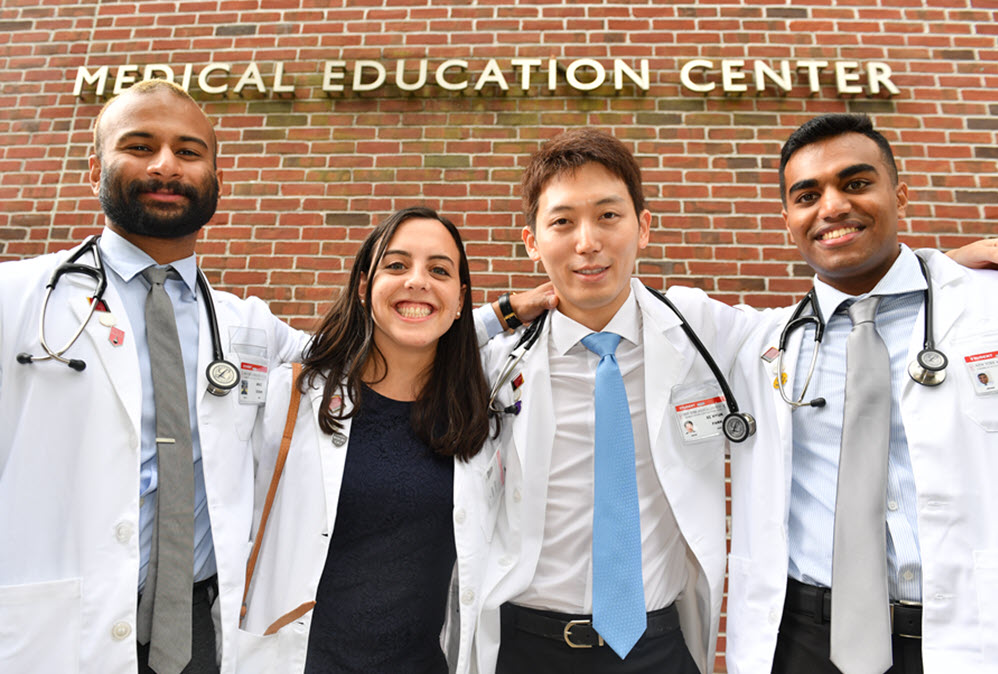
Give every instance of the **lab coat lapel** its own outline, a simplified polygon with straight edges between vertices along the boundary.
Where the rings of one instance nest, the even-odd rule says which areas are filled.
[[[771,388],[781,444],[782,454],[784,458],[786,503],[788,508],[791,477],[792,451],[792,418],[793,408],[784,401],[777,384],[779,358],[773,360],[772,364],[766,363],[759,354],[760,367],[764,370],[763,381],[768,381]],[[783,368],[787,378],[784,389],[793,397],[796,369],[805,331],[798,328],[789,339],[783,359]],[[782,324],[774,330],[772,343],[766,346],[778,346]],[[812,387],[808,392],[808,399],[817,396]],[[809,347],[815,344],[810,337],[807,341]],[[791,314],[787,313],[787,319]]]
[[[351,419],[344,419],[342,428],[337,435],[331,436],[325,434],[316,427],[316,436],[320,444],[319,453],[324,489],[327,531],[332,531],[335,522],[340,490],[342,483],[349,440]],[[312,423],[318,426],[319,413],[322,405],[324,381],[317,379],[314,385],[303,398],[301,405],[310,405],[311,411],[310,419]],[[349,410],[350,404],[345,395],[341,395],[339,402]]]
[[[116,347],[110,340],[111,327],[103,325],[99,319],[102,312],[95,312],[88,322],[80,339],[89,339],[122,406],[126,411],[133,430],[137,435],[140,429],[142,392],[137,354],[135,349],[134,334],[128,320],[123,303],[112,285],[108,283],[103,297],[108,307],[112,308],[116,328],[124,333],[123,342]],[[82,323],[87,317],[90,308],[89,299],[95,286],[90,279],[76,275],[66,274],[60,280],[69,291],[69,302],[75,321]],[[88,364],[88,368],[79,374],[85,376],[100,376],[96,364]],[[64,344],[49,344],[54,348],[61,348]],[[71,356],[73,352],[72,347],[66,355]]]
[[[940,252],[931,252],[928,257],[932,282],[933,304],[932,328],[934,341],[937,347],[947,339],[950,332],[966,308],[965,292],[959,292],[964,279],[963,269]],[[924,300],[917,316],[909,344],[909,352],[908,363],[913,362],[924,347],[925,331],[925,315],[926,307]],[[906,377],[905,386],[902,395],[912,387],[917,385],[910,377]],[[958,366],[951,360],[948,369]]]
[[[642,317],[642,334],[644,353],[646,414],[650,441],[654,447],[669,417],[672,390],[662,382],[681,383],[693,365],[694,359],[700,357],[693,348],[681,327],[679,317],[635,280],[632,280],[632,291],[636,296]]]

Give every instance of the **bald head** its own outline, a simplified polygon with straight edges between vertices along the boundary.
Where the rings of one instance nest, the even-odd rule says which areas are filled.
[[[196,108],[207,129],[207,141],[212,157],[213,163],[217,164],[217,141],[211,120],[203,111],[194,99],[181,87],[171,81],[160,79],[153,79],[138,83],[105,103],[97,117],[94,126],[94,152],[98,159],[103,159],[104,143],[110,132],[110,127],[121,123],[120,117],[127,114],[128,104],[138,97],[158,96],[174,103],[179,106]]]

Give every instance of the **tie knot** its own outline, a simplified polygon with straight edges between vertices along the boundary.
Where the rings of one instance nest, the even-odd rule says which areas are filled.
[[[152,285],[163,285],[167,278],[173,278],[177,275],[175,271],[172,267],[165,267],[149,266],[141,272],[142,276]]]
[[[589,350],[597,355],[601,358],[607,355],[614,354],[621,338],[618,334],[610,332],[590,333],[580,341]]]
[[[855,302],[848,307],[848,312],[854,326],[866,322],[874,322],[874,318],[876,314],[878,306],[882,298],[879,296],[870,296]]]

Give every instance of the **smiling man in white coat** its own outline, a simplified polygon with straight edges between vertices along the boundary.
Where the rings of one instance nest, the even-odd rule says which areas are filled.
[[[792,310],[778,313],[746,343],[733,383],[736,390],[755,392],[749,404],[760,418],[760,432],[732,453],[732,530],[727,621],[727,671],[737,674],[788,673],[981,673],[998,671],[998,532],[991,515],[998,507],[994,481],[998,474],[998,396],[979,385],[977,374],[998,363],[998,272],[966,270],[935,250],[916,253],[898,243],[897,230],[908,204],[908,187],[899,180],[890,146],[864,116],[828,115],[809,121],[793,133],[783,148],[780,166],[783,218],[803,257],[816,271],[814,293],[800,305],[801,320],[786,334],[782,373],[776,353]]]
[[[548,314],[528,351],[508,359],[523,331],[494,339],[486,346],[487,376],[498,388],[492,409],[504,411],[501,434],[483,449],[492,466],[483,477],[485,516],[466,521],[465,512],[455,512],[456,526],[481,527],[491,544],[479,578],[462,578],[459,611],[477,616],[475,637],[463,632],[456,671],[499,672],[711,672],[721,601],[725,552],[724,451],[716,380],[682,328],[680,317],[632,276],[637,257],[650,238],[651,213],[645,209],[638,165],[626,146],[606,132],[577,128],[547,142],[530,161],[522,179],[527,224],[522,233],[530,258],[542,263],[558,294],[558,309]],[[749,324],[746,315],[709,300],[700,290],[676,289],[669,294],[709,350],[722,355],[719,365],[726,371]],[[683,429],[688,418],[704,431],[690,434]]]
[[[72,250],[0,265],[0,563],[0,672],[219,672],[233,672],[232,645],[241,600],[253,507],[253,463],[248,438],[266,387],[266,372],[277,364],[300,357],[304,336],[282,323],[257,299],[244,300],[213,290],[199,276],[194,253],[198,232],[215,213],[221,180],[212,125],[191,97],[172,83],[156,81],[139,84],[107,103],[97,120],[89,176],[106,218],[102,235]]]

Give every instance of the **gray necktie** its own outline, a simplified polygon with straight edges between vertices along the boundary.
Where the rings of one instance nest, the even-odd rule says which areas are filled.
[[[890,613],[887,580],[885,505],[891,406],[891,377],[889,352],[875,328],[874,319],[881,297],[871,296],[855,302],[848,310],[853,326],[847,341],[846,379],[843,426],[838,474],[833,543],[830,660],[845,674],[883,674],[892,664]]]
[[[156,518],[146,583],[138,611],[137,637],[140,643],[150,643],[149,666],[159,674],[180,673],[190,660],[193,580],[194,486],[192,444],[184,368],[173,307],[163,285],[166,277],[177,274],[172,269],[149,267],[141,273],[150,284],[145,306],[145,320],[156,412],[156,448],[158,480]]]

